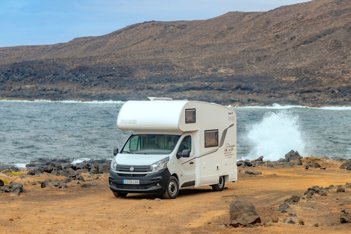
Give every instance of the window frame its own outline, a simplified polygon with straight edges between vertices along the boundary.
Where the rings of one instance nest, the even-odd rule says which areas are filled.
[[[218,147],[219,145],[219,129],[213,129],[209,130],[205,130],[204,133],[204,142],[205,148]],[[208,144],[207,140],[206,142],[207,138],[207,133],[216,133],[216,142],[215,146],[214,144]]]
[[[196,108],[187,108],[189,109],[185,109],[185,124],[197,123],[196,122]],[[187,118],[189,117],[188,114],[189,113],[191,114],[191,118]],[[193,115],[195,116],[192,116]]]

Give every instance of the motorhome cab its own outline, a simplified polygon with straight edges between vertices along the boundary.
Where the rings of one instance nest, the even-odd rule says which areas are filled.
[[[236,150],[236,115],[232,109],[217,104],[195,101],[163,99],[156,98],[149,101],[128,101],[122,107],[117,118],[117,127],[124,131],[131,131],[132,134],[119,152],[115,150],[111,166],[109,182],[110,188],[116,196],[125,197],[129,193],[160,193],[166,198],[176,198],[180,189],[192,187],[196,187],[209,185],[216,191],[222,191],[226,181],[237,181]]]

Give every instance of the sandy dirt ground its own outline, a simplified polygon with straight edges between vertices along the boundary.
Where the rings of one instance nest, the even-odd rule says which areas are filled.
[[[326,170],[316,169],[305,170],[301,165],[287,168],[278,168],[258,167],[253,169],[261,171],[262,175],[255,176],[240,173],[239,180],[234,183],[230,182],[226,184],[226,189],[221,192],[213,192],[207,187],[199,189],[182,190],[176,200],[164,200],[152,195],[129,194],[127,198],[115,198],[108,188],[108,174],[101,175],[99,179],[89,182],[91,186],[83,187],[76,185],[63,189],[59,189],[54,187],[40,188],[40,184],[32,185],[33,181],[40,180],[49,176],[27,176],[23,178],[11,178],[24,184],[25,192],[19,195],[0,193],[0,233],[126,233],[351,233],[351,224],[340,224],[339,217],[341,208],[351,208],[351,188],[344,193],[329,192],[327,196],[315,196],[308,201],[304,198],[296,205],[292,205],[292,209],[298,218],[304,221],[304,225],[283,223],[287,214],[280,213],[277,209],[284,200],[294,195],[303,196],[304,191],[309,187],[316,185],[322,186],[341,185],[351,181],[351,171],[342,170],[338,168],[338,162],[329,161]],[[227,225],[229,221],[229,203],[238,197],[245,198],[254,204],[262,220],[262,225],[255,227],[234,228]]]

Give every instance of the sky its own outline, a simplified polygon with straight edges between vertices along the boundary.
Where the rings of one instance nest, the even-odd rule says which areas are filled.
[[[78,37],[91,36],[97,36],[109,33],[129,25],[146,21],[155,20],[169,21],[178,20],[183,20],[206,19],[221,15],[231,11],[267,11],[283,5],[305,2],[307,0],[171,0],[70,0],[0,0],[0,47],[4,47],[22,45],[32,45],[51,44],[65,42]]]

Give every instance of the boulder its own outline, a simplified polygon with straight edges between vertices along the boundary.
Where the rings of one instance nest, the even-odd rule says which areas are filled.
[[[344,187],[339,185],[336,190],[337,193],[344,192],[346,191]]]
[[[255,208],[253,204],[246,200],[242,199],[235,199],[230,205],[230,211],[229,209],[230,215],[230,225],[234,227],[245,226],[243,227],[254,225],[260,223],[261,223],[261,219],[259,215],[257,213]]]
[[[20,195],[18,194],[22,193],[24,191],[23,188],[23,184],[19,183],[15,183],[11,182],[9,185],[10,192]]]
[[[71,168],[67,168],[65,171],[66,176],[70,178],[75,178],[77,176],[77,172]]]
[[[340,167],[340,169],[342,169],[351,170],[351,159],[348,159],[350,160],[346,160],[345,163],[344,161]]]
[[[286,224],[295,224],[304,225],[304,221],[295,217],[288,217],[285,221]]]
[[[296,165],[302,165],[302,156],[300,156],[300,154],[296,151],[291,150],[291,151],[286,154],[285,156],[285,160],[288,162],[290,162]]]
[[[41,169],[36,167],[37,168],[33,168],[31,169],[26,173],[29,175],[38,175],[42,173],[44,171],[42,170]]]
[[[49,182],[48,181],[44,181],[40,183],[41,187],[42,188],[46,188],[48,186]]]
[[[99,168],[98,164],[92,164],[90,168],[89,172],[93,174],[98,174],[99,172]]]
[[[300,197],[299,196],[293,195],[293,196],[285,200],[286,203],[291,204],[296,203],[300,201]]]
[[[254,175],[261,175],[262,173],[262,172],[254,170],[245,170],[244,172],[245,174]]]
[[[341,210],[340,219],[340,223],[342,224],[347,223],[351,223],[351,211],[347,209],[343,209]]]
[[[0,187],[4,186],[5,185],[4,181],[0,179]]]
[[[280,211],[282,213],[287,213],[290,207],[288,203],[284,202],[286,203],[284,203],[280,205],[279,206],[278,211]]]
[[[321,165],[319,163],[312,161],[308,162],[305,164],[305,169],[314,168],[321,168]]]
[[[319,194],[319,193],[322,189],[321,187],[317,186],[313,186],[309,188],[305,191],[305,193],[304,194],[306,198],[313,198],[311,197],[315,194]]]

